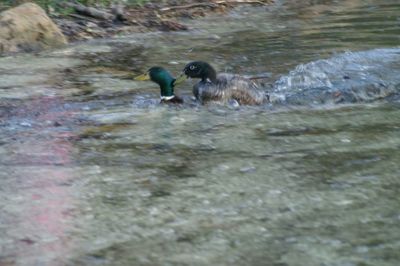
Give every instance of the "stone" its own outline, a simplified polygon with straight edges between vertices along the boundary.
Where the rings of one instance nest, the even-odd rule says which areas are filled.
[[[4,11],[0,13],[0,53],[28,51],[36,51],[48,48],[58,47],[67,44],[67,40],[61,31],[47,15],[45,11],[39,6],[33,3],[26,3],[14,8]]]

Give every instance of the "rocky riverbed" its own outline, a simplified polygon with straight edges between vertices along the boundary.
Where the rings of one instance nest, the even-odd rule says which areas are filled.
[[[86,6],[73,2],[61,2],[54,7],[49,7],[47,11],[50,18],[43,14],[35,17],[35,14],[46,12],[32,3],[24,4],[20,7],[9,10],[3,6],[4,12],[0,17],[0,21],[3,26],[0,32],[0,52],[35,51],[51,46],[56,46],[65,42],[63,36],[55,36],[60,34],[50,20],[54,21],[66,38],[70,41],[88,40],[94,38],[102,38],[139,32],[158,31],[172,31],[189,30],[182,20],[193,19],[215,13],[223,14],[239,5],[257,5],[262,6],[272,3],[272,0],[254,1],[240,1],[236,0],[216,1],[209,0],[203,1],[182,0],[178,1],[168,0],[161,4],[157,1],[147,3],[141,6],[135,5],[114,4],[109,6]],[[28,17],[30,22],[23,19]]]

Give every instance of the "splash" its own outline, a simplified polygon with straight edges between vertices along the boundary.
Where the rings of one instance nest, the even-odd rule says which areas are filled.
[[[299,65],[287,75],[280,78],[275,84],[271,99],[276,102],[281,102],[289,104],[306,104],[339,103],[370,102],[381,99],[390,98],[400,93],[400,48],[393,48],[391,49],[377,49],[359,52],[348,52],[337,55],[329,59],[325,59]]]

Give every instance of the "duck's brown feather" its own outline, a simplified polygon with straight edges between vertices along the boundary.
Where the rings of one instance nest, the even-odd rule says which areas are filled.
[[[264,92],[260,90],[256,83],[250,80],[239,75],[224,73],[222,73],[217,76],[216,82],[206,81],[201,81],[193,87],[193,93],[197,99],[203,103],[211,101],[227,102],[232,99],[236,100],[239,104],[244,105],[258,105],[266,102],[267,98]]]

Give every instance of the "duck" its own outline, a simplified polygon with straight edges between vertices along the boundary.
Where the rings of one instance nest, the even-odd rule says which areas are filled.
[[[217,74],[216,70],[208,63],[203,61],[194,61],[187,64],[184,68],[179,78],[182,79],[181,76],[188,78],[200,78],[199,82],[193,86],[193,93],[195,98],[203,104],[209,102],[228,103],[235,100],[239,105],[260,105],[269,102],[268,95],[263,91],[259,87],[255,82],[248,77],[235,74],[225,73]]]
[[[175,104],[179,104],[183,103],[183,99],[174,93],[174,87],[179,83],[184,80],[184,78],[176,79],[168,72],[165,68],[157,66],[153,66],[145,73],[135,77],[134,80],[145,81],[150,80],[159,85],[160,89],[161,100],[160,103]]]

